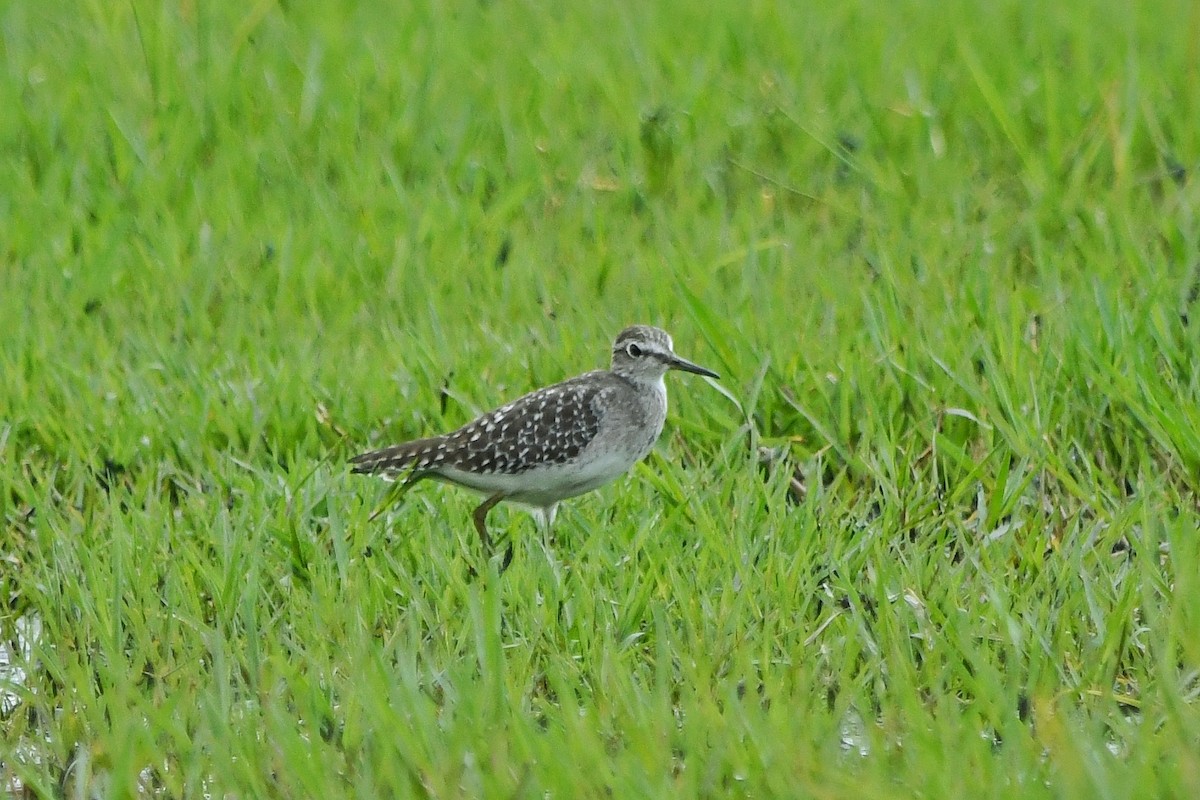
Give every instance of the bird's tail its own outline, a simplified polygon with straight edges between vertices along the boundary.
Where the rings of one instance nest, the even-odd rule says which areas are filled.
[[[402,475],[419,476],[439,463],[445,451],[441,437],[434,437],[404,443],[364,453],[351,458],[352,472],[363,474],[380,474],[393,479]]]

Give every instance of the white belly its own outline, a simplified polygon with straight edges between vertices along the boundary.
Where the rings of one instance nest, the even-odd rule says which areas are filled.
[[[575,463],[548,465],[516,474],[474,474],[451,468],[444,468],[438,472],[446,480],[487,495],[501,493],[510,501],[537,507],[549,507],[560,500],[582,494],[609,483],[629,470],[638,459],[626,454],[610,452]]]

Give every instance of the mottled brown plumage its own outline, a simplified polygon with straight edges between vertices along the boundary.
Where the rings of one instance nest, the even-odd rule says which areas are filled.
[[[490,549],[485,516],[498,501],[511,501],[529,506],[550,525],[559,501],[589,491],[616,478],[649,452],[660,433],[666,414],[665,371],[678,369],[716,378],[717,374],[674,355],[670,336],[660,329],[638,325],[622,330],[613,345],[612,369],[590,372],[533,392],[488,413],[448,434],[411,441],[353,457],[353,471],[412,481],[433,477],[480,492],[488,497],[473,516],[484,547]]]
[[[435,472],[445,466],[480,474],[518,474],[539,465],[564,463],[576,457],[599,431],[602,409],[597,403],[605,394],[602,373],[589,373],[536,391],[487,413],[449,434],[408,442],[361,455],[351,459],[356,473],[386,473],[396,476],[411,471],[415,474]]]

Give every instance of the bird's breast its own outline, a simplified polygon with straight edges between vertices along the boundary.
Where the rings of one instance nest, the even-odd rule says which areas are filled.
[[[631,391],[624,401],[612,404],[603,419],[604,435],[592,444],[620,454],[630,465],[646,456],[653,447],[661,433],[665,421],[667,406],[665,386],[661,378],[656,382],[636,387],[636,391]]]

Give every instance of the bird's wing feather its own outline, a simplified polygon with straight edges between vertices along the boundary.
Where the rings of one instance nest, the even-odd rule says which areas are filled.
[[[408,442],[360,454],[350,459],[353,472],[370,474],[383,473],[391,476],[411,472],[415,477],[426,471],[440,460],[444,448],[438,449],[444,437],[433,437]]]
[[[601,377],[603,373],[589,373],[533,392],[488,413],[446,435],[417,440],[362,454],[351,459],[354,472],[396,474],[409,471],[414,478],[436,473],[441,466],[479,473],[518,474],[540,466],[565,463],[577,457],[599,432],[602,415],[602,397],[612,389]]]
[[[580,377],[535,391],[486,414],[444,437],[446,448],[441,464],[472,472],[518,474],[540,466],[564,463],[576,458],[598,433],[602,416],[600,398],[606,390],[605,382]]]

